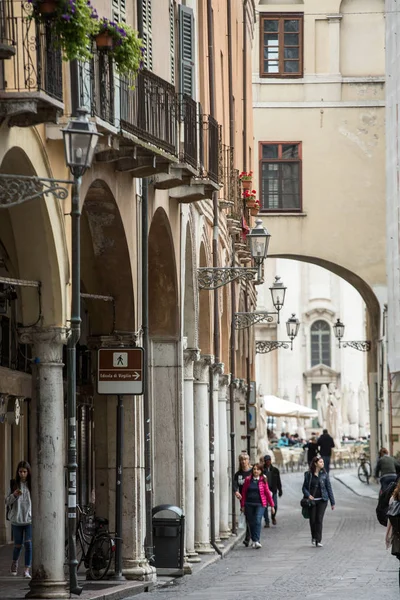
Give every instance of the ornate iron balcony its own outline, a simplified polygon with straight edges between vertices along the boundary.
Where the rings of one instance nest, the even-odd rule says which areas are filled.
[[[16,50],[15,55],[0,64],[0,116],[9,117],[9,125],[27,126],[43,122],[55,122],[63,110],[62,63],[61,51],[56,47],[54,33],[51,22],[39,24],[31,17],[32,5],[26,2],[18,2],[10,0],[3,4],[0,13],[0,31],[2,36],[12,37],[12,44]],[[3,37],[3,43],[8,41]]]

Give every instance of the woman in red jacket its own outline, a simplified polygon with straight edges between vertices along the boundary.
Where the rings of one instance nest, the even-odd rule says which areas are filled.
[[[274,513],[274,504],[270,490],[267,482],[267,478],[263,475],[262,467],[256,463],[252,469],[252,474],[246,478],[242,489],[241,510],[245,512],[246,517],[250,530],[252,542],[252,547],[257,548],[261,548],[260,537],[262,519],[266,505],[272,506],[272,516]]]

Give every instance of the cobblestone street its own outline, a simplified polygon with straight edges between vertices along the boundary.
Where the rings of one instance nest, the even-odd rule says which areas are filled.
[[[393,600],[399,598],[398,577],[398,561],[385,548],[384,542],[385,530],[378,522],[375,515],[376,499],[357,495],[332,476],[332,483],[337,505],[334,512],[328,507],[324,521],[323,548],[312,548],[308,522],[301,517],[299,504],[303,473],[283,475],[284,494],[280,501],[276,527],[262,530],[262,548],[258,550],[238,546],[225,558],[191,576],[178,580],[166,587],[134,597],[149,600],[169,600],[177,598],[187,598],[191,600],[238,600],[245,597],[254,600],[286,600],[290,598],[317,600]],[[358,492],[357,483],[354,489]]]

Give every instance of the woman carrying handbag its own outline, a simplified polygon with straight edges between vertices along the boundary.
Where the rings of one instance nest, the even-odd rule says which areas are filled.
[[[335,501],[329,477],[324,468],[324,462],[321,457],[317,456],[312,459],[310,465],[310,469],[304,475],[304,481],[302,491],[305,499],[309,500],[310,527],[311,531],[312,545],[318,547],[322,547],[322,533],[323,519],[329,499],[333,511],[335,507]]]
[[[395,556],[400,562],[400,482],[396,485],[389,503],[389,507],[386,514],[387,514],[388,520],[386,536],[386,547],[391,549],[391,554]],[[399,588],[400,586],[400,564],[399,566]]]

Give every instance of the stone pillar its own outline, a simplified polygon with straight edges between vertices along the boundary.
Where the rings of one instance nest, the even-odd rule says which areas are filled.
[[[194,361],[200,360],[200,351],[196,349],[184,349],[184,356],[184,450],[185,472],[185,547],[188,562],[200,562],[201,559],[195,549],[195,465],[194,442],[194,377],[193,373]]]
[[[340,23],[342,18],[342,14],[334,14],[332,15],[327,15],[329,26],[329,70],[331,75],[340,75]]]
[[[221,375],[219,377],[218,408],[219,414],[219,471],[219,529],[221,539],[228,539],[231,534],[229,524],[230,481],[229,474],[230,443],[228,437],[227,414],[227,397],[228,387],[230,383],[230,375]]]
[[[66,342],[66,333],[64,328],[51,327],[25,329],[21,331],[21,342],[33,344],[32,354],[34,361],[31,434],[32,470],[33,556],[32,578],[29,591],[26,597],[46,599],[61,599],[70,597],[64,573],[65,551],[65,480],[64,475],[65,453],[64,430],[64,408],[62,347]]]
[[[210,488],[209,465],[209,399],[210,367],[214,361],[214,357],[210,355],[202,355],[199,361],[194,362],[194,430],[195,466],[195,496],[196,500],[195,505],[195,548],[198,553],[213,553],[214,551],[210,544],[210,504],[209,500]]]
[[[224,363],[219,363],[214,365],[213,378],[213,402],[214,434],[214,523],[216,543],[222,548],[224,547],[219,534],[220,532],[220,451],[220,447],[219,442],[220,438],[219,413],[219,387],[220,375],[222,375],[224,370]]]

